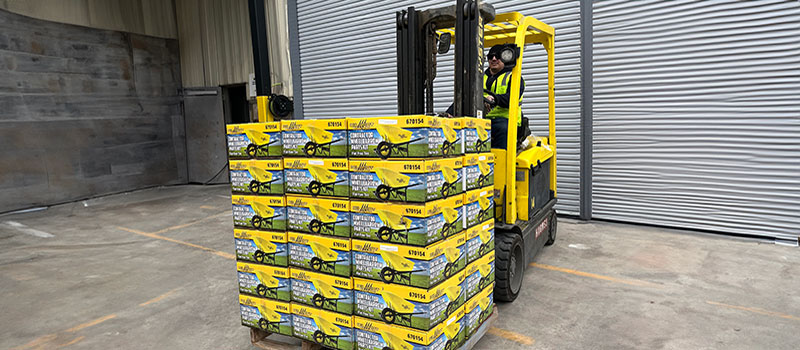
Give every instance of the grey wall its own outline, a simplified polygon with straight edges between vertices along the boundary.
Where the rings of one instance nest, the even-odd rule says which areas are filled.
[[[0,10],[0,212],[34,206],[51,204],[156,185],[186,183],[185,145],[178,90],[180,86],[180,67],[177,41],[82,27],[38,20]]]

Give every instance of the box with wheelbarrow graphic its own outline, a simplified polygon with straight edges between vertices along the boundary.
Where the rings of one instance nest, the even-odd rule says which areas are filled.
[[[283,144],[283,155],[294,157],[347,157],[347,146],[348,138],[347,123],[346,119],[307,119],[303,120],[285,120],[281,121],[281,125]]]
[[[494,192],[494,187],[490,185],[490,186],[469,191],[464,196],[464,210],[466,217],[465,228],[470,228],[489,219],[494,218],[495,212],[494,214],[495,205],[493,196]]]
[[[369,118],[348,118],[348,156],[352,158],[378,158],[383,159],[439,157],[460,154],[463,139],[456,129],[459,125],[450,119],[423,115],[409,115],[405,116],[375,117]]]
[[[493,250],[477,260],[467,265],[465,272],[465,280],[466,298],[469,299],[488,286],[495,282],[495,251]]]
[[[482,153],[491,151],[491,120],[478,118],[465,117],[462,124],[465,141],[465,153]]]
[[[268,122],[264,123],[230,124],[226,126],[227,138],[228,155],[230,159],[253,159],[260,158],[281,157],[282,153],[281,127],[279,122]]]
[[[350,173],[351,183],[350,194],[352,199],[368,199],[385,201],[408,202],[423,202],[435,200],[463,193],[462,158],[448,158],[446,159],[407,160],[388,161],[372,160],[350,160]]]
[[[240,293],[287,302],[291,300],[290,293],[290,276],[288,267],[278,267],[242,262],[237,262],[238,281]]]
[[[355,332],[353,327],[352,316],[310,307],[302,304],[292,303],[293,325],[294,336],[309,341],[314,342],[330,349],[349,350],[355,349]]]
[[[464,224],[463,203],[463,196],[454,196],[449,198],[423,203],[400,203],[357,201],[351,201],[352,227],[352,237],[360,239],[417,246],[425,246],[438,242],[445,238],[462,232]]]
[[[291,312],[291,306],[289,302],[284,302],[260,298],[244,295],[239,295],[240,311],[242,325],[266,331],[272,333],[276,333],[289,336],[293,336],[293,318]]]
[[[353,286],[352,278],[348,277],[342,277],[313,272],[297,268],[292,268],[290,272],[291,278],[291,298],[293,302],[297,302],[330,311],[334,311],[342,314],[351,315],[354,309]]]
[[[351,277],[351,244],[350,239],[345,239],[292,232],[288,232],[289,250],[289,262],[290,266],[299,267],[316,272],[345,277]]]
[[[302,196],[296,196],[286,195],[287,202],[288,230],[293,231],[340,237],[349,238],[351,234],[351,224],[350,201],[346,199],[321,198]]]
[[[238,228],[264,230],[271,231],[286,231],[286,216],[285,197],[279,196],[232,195],[232,201],[234,226]]]
[[[429,289],[385,283],[367,279],[354,278],[355,299],[356,307],[354,313],[355,315],[381,321],[388,324],[413,328],[425,331],[429,330],[447,318],[447,316],[463,309],[462,305],[466,302],[463,273],[458,273],[438,285]]]
[[[258,263],[268,265],[284,267],[288,266],[288,255],[287,234],[284,232],[269,232],[253,230],[234,229],[236,257],[237,261],[242,261]]]
[[[464,309],[460,308],[443,322],[428,331],[424,331],[410,328],[387,324],[382,322],[356,316],[353,317],[356,330],[356,342],[358,350],[384,350],[388,349],[421,350],[450,350],[457,349],[465,343],[467,330],[465,320]]]
[[[233,194],[256,195],[284,195],[283,164],[282,159],[271,159],[269,160],[231,160],[229,164],[231,185]]]
[[[495,249],[494,222],[493,218],[470,228],[466,231],[467,249],[467,264],[471,263],[487,254]]]
[[[479,293],[468,300],[465,305],[465,316],[467,336],[468,337],[474,334],[481,325],[492,313],[494,305],[493,295],[494,287],[494,283],[482,289]]]
[[[466,236],[462,233],[426,247],[418,247],[352,239],[353,276],[370,279],[392,284],[412,286],[426,289],[431,288],[450,277],[462,271],[466,265],[466,247],[465,240]]]
[[[317,196],[349,197],[350,181],[347,159],[332,159],[322,158],[316,159],[294,158],[284,158],[284,172],[287,194],[297,194]]]
[[[468,154],[463,157],[463,169],[465,184],[465,190],[468,191],[489,186],[493,186],[494,182],[494,164],[495,158],[494,154],[489,152],[490,153],[472,154]]]

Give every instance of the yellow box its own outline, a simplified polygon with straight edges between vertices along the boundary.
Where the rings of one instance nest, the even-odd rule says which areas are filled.
[[[234,226],[237,228],[265,230],[272,231],[286,231],[286,216],[285,197],[281,196],[262,196],[232,195],[232,201]]]
[[[352,316],[310,307],[302,304],[292,303],[291,308],[293,316],[293,330],[294,336],[303,339],[314,342],[329,348],[344,350],[351,350],[355,348],[355,332],[353,328],[353,323]]]
[[[352,315],[354,306],[353,289],[352,277],[341,277],[308,271],[298,268],[292,268],[290,272],[291,278],[291,299],[292,301],[343,314]]]
[[[293,318],[291,312],[291,306],[289,302],[283,302],[244,295],[239,295],[240,311],[242,325],[271,332],[289,336],[293,335],[292,327],[293,323]]]
[[[466,299],[465,294],[464,277],[463,273],[457,273],[449,279],[430,289],[412,287],[394,284],[389,284],[361,278],[353,278],[354,284],[356,308],[354,314],[358,316],[370,318],[391,324],[428,331],[462,307]]]
[[[349,197],[350,179],[348,168],[348,159],[338,158],[313,159],[299,158],[284,158],[284,171],[286,186],[286,194],[299,194],[317,196]]]
[[[430,288],[463,270],[466,265],[466,236],[462,233],[426,247],[418,247],[388,243],[382,243],[352,239],[353,276],[389,283],[412,286],[422,288]]]
[[[252,230],[234,229],[236,257],[238,261],[244,261],[284,267],[288,266],[288,257],[287,234],[284,232],[268,232]]]
[[[423,115],[408,115],[406,116],[395,116],[364,118],[348,118],[348,156],[352,158],[379,158],[383,159],[406,158],[423,158],[447,156],[461,154],[458,146],[464,142],[456,128],[460,125],[449,119]]]
[[[279,267],[242,262],[237,262],[237,266],[239,290],[240,294],[247,294],[259,297],[289,302],[291,298],[290,293],[290,276],[288,267]]]
[[[351,277],[351,243],[349,239],[345,239],[292,232],[288,232],[289,250],[289,265],[323,273],[345,277]]]
[[[287,202],[288,230],[294,231],[348,238],[351,236],[351,224],[350,201],[346,199],[318,198],[302,196],[294,196],[286,195]]]
[[[230,124],[226,126],[228,153],[229,159],[250,159],[270,157],[280,157],[282,153],[282,146],[280,122],[268,122],[265,123]]]
[[[444,144],[452,149],[442,155],[452,157],[457,156],[463,156],[465,153],[465,136],[463,130],[464,118],[444,118],[443,123],[445,125],[442,130],[445,138]],[[452,129],[450,131],[446,128]]]
[[[348,140],[347,121],[343,119],[316,119],[294,120],[285,120],[281,121],[281,125],[283,144],[283,155],[297,157],[347,157],[347,144]]]
[[[405,202],[425,202],[457,195],[463,192],[462,158],[447,158],[445,159],[406,160],[387,161],[375,160],[350,160],[350,195],[352,199],[369,199]]]
[[[467,337],[471,336],[491,314],[494,306],[493,293],[494,283],[485,288],[480,292],[468,300],[465,305],[465,321],[467,329]]]
[[[467,266],[465,273],[466,275],[465,280],[466,298],[469,299],[482,290],[495,282],[495,251],[493,250]]]
[[[465,140],[465,153],[476,153],[491,152],[491,119],[485,119],[466,117],[461,119],[463,120],[463,128]]]
[[[495,202],[493,197],[494,191],[494,187],[490,186],[465,192],[464,201],[464,210],[466,217],[465,227],[469,228],[494,217]]]
[[[270,159],[268,160],[231,160],[229,163],[230,177],[233,194],[256,195],[284,195],[283,164],[282,159]]]
[[[494,222],[495,224],[493,217],[480,224],[473,226],[466,231],[467,249],[467,264],[469,264],[491,251],[495,250]]]
[[[432,329],[425,331],[388,324],[382,322],[356,316],[353,317],[356,330],[356,341],[359,350],[411,349],[421,350],[458,349],[466,341],[466,324],[462,307],[444,321]]]
[[[494,182],[494,167],[495,157],[493,153],[489,152],[490,153],[470,154],[464,155],[463,166],[463,170],[465,183],[464,187],[466,191],[489,186],[493,186]]]
[[[445,238],[462,232],[466,220],[463,211],[463,196],[453,196],[448,198],[424,203],[395,203],[381,202],[351,201],[352,227],[352,238],[363,239],[391,243],[397,243],[418,246],[426,246],[437,242]]]

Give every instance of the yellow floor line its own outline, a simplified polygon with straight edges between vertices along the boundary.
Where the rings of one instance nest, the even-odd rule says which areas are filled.
[[[507,339],[525,345],[532,345],[536,342],[533,338],[511,331],[494,327],[488,328],[488,333],[493,335]]]
[[[167,237],[161,236],[157,234],[153,233],[149,233],[133,229],[117,226],[118,229],[151,238],[158,239],[175,243],[207,251],[211,253],[224,258],[233,260],[236,257],[232,254],[220,251],[210,248],[187,242]]]
[[[571,274],[579,276],[591,278],[640,287],[663,288],[660,285],[650,282],[639,280],[633,280],[623,279],[581,271],[536,263],[531,263],[530,266],[543,269]]]
[[[153,232],[155,234],[159,234],[174,230],[183,228],[191,226],[208,220],[226,216],[232,215],[230,211],[226,211],[218,214],[206,217],[202,219],[197,220],[187,223],[173,226]]]
[[[115,314],[110,314],[88,322],[79,325],[66,330],[65,332],[75,332],[85,328],[87,328],[101,323],[114,318],[118,316]]]
[[[771,311],[765,310],[758,308],[748,307],[733,305],[711,301],[706,301],[708,304],[727,308],[741,310],[769,316],[787,319],[796,321],[800,321],[800,317],[795,316],[778,312]]]
[[[179,288],[176,288],[156,297],[145,302],[139,304],[139,306],[146,306],[150,304],[155,303],[162,300],[167,297],[175,293]]]

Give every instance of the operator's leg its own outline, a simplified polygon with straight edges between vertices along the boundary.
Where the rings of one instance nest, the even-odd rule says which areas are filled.
[[[507,143],[507,135],[508,119],[504,118],[495,118],[491,120],[491,149],[506,149]]]

